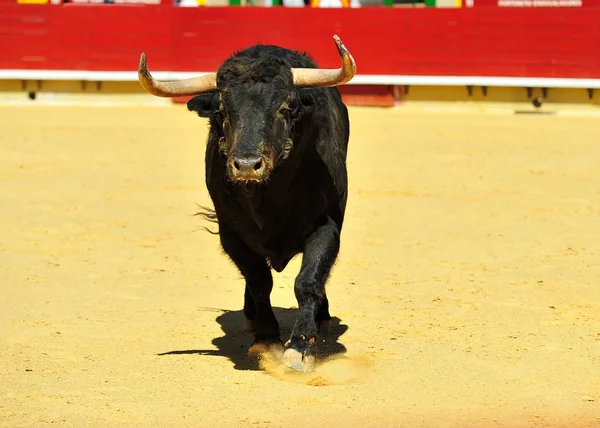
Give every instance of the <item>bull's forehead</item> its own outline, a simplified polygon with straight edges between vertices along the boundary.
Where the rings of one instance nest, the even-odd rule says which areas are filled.
[[[286,85],[291,85],[293,81],[291,69],[279,58],[271,56],[264,58],[240,57],[232,58],[221,65],[217,72],[217,79],[220,87],[226,87],[236,85],[243,85],[261,82],[266,83],[278,81]]]
[[[245,111],[247,113],[262,114],[262,115],[275,112],[283,104],[288,103],[293,96],[293,91],[284,85],[278,85],[273,82],[267,83],[259,82],[257,83],[241,85],[234,85],[226,87],[219,93],[219,99],[222,106],[229,113]]]

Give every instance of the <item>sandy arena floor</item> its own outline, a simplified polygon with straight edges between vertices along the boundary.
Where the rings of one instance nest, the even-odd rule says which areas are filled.
[[[245,356],[252,338],[242,330],[242,283],[232,264],[221,254],[217,238],[199,229],[204,223],[193,215],[197,205],[210,203],[204,183],[204,145],[207,123],[180,107],[35,107],[0,107],[0,303],[0,426],[7,427],[65,426],[70,427],[541,427],[599,427],[600,421],[600,123],[598,118],[368,109],[353,108],[349,163],[351,190],[339,261],[327,287],[335,319],[327,348],[334,353],[309,376],[291,374],[272,364],[258,371]],[[275,275],[274,304],[286,335],[294,322],[293,279],[299,266],[297,258],[282,275]]]

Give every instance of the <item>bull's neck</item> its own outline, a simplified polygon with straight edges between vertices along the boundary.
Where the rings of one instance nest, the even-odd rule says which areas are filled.
[[[264,199],[264,195],[266,190],[265,186],[251,184],[239,188],[240,204],[243,210],[253,221],[260,230],[263,230],[266,224],[266,217],[263,213],[262,207]]]

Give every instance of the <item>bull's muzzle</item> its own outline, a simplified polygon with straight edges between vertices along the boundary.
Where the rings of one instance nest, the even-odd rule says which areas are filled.
[[[267,174],[267,160],[262,156],[234,156],[229,163],[229,169],[231,177],[234,181],[247,182],[260,182],[264,180]]]

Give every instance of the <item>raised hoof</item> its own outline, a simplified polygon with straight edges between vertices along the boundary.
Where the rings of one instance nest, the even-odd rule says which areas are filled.
[[[306,373],[312,372],[315,366],[316,360],[314,355],[304,355],[296,349],[290,348],[284,352],[283,359],[283,363],[288,367],[294,370]]]

